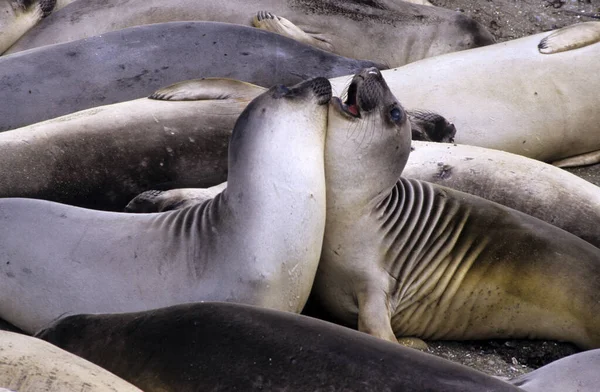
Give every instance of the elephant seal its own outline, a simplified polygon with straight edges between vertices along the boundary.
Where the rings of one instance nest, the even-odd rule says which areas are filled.
[[[209,187],[227,180],[227,149],[232,130],[236,121],[248,103],[267,89],[250,84],[226,79],[205,79],[179,83],[160,89],[147,98],[89,109],[0,134],[0,197],[22,197],[43,199],[78,206],[103,210],[121,211],[131,198],[149,189],[164,189],[184,187]]]
[[[4,52],[32,27],[52,12],[62,8],[75,0],[4,0],[0,2],[0,55]]]
[[[328,322],[290,313],[231,303],[193,303],[136,313],[119,314],[75,315],[63,318],[38,333],[39,337],[108,369],[147,392],[182,392],[203,390],[218,391],[256,391],[260,390],[297,392],[326,390],[371,392],[388,391],[517,391],[518,388],[469,368],[434,356],[389,343]]]
[[[536,217],[573,234],[600,248],[600,188],[593,184],[552,165],[518,155],[496,150],[473,146],[421,142],[412,140],[413,150],[403,171],[402,176],[438,184],[487,199]]]
[[[535,338],[568,341],[584,348],[600,347],[600,249],[569,233],[533,217],[478,197],[418,180],[399,178],[408,159],[410,150],[410,128],[403,110],[386,85],[379,71],[371,69],[356,76],[349,87],[346,100],[333,99],[330,105],[325,160],[327,207],[326,225],[321,259],[313,290],[315,300],[338,321],[387,340],[421,344],[418,338],[452,340],[506,338]]]
[[[223,191],[228,184],[225,182],[215,186],[205,189],[192,188],[174,189],[164,191],[154,190],[150,190],[142,193],[131,200],[125,208],[125,212],[136,213],[143,213],[162,212],[189,207],[189,206],[202,203],[213,198],[219,193]]]
[[[538,369],[514,379],[510,380],[509,382],[527,392],[593,392],[597,391],[600,384],[600,374],[597,372],[600,367],[600,350],[596,349],[574,354],[560,359]]]
[[[459,129],[455,139],[457,143],[501,150],[548,162],[588,153],[595,154],[600,150],[600,139],[597,134],[600,117],[600,76],[596,70],[600,56],[600,22],[585,22],[549,33],[544,33],[480,48],[423,60],[413,64],[382,72],[391,90],[404,105],[411,108],[425,108],[442,114]],[[346,77],[331,80],[335,92],[348,82]],[[540,42],[553,50],[549,53],[540,53]],[[579,48],[563,51],[570,45]]]
[[[478,23],[460,13],[436,7],[421,6],[395,0],[277,0],[232,0],[216,3],[205,1],[173,0],[130,0],[124,3],[120,0],[109,0],[99,3],[95,0],[80,0],[51,15],[21,38],[7,53],[12,53],[36,47],[89,37],[132,26],[171,21],[202,20],[224,22],[249,26],[252,20],[262,28],[285,34],[301,41],[346,57],[367,59],[392,66],[398,66],[430,56],[486,45],[494,42],[493,36]]]
[[[212,300],[248,303],[281,310],[299,312],[307,301],[318,263],[323,236],[325,213],[324,143],[327,124],[327,103],[331,96],[331,86],[326,78],[316,78],[291,87],[275,86],[253,100],[237,119],[229,146],[228,188],[206,203],[162,214],[129,214],[95,211],[41,200],[9,198],[0,201],[0,317],[27,332],[34,332],[64,313],[128,312],[203,300]]]
[[[0,106],[0,131],[13,129],[89,108],[136,99],[150,95],[158,89],[180,81],[204,77],[232,78],[267,87],[277,84],[292,85],[311,78],[323,76],[328,78],[357,73],[361,68],[374,66],[385,67],[371,62],[351,59],[335,55],[275,34],[248,27],[212,22],[171,22],[130,28],[64,44],[49,46],[14,55],[0,57],[0,90],[6,98]]]
[[[142,392],[138,389],[106,370],[86,360],[65,351],[40,339],[5,331],[0,331],[0,386],[8,388],[0,388],[1,391],[14,390],[20,392],[79,392],[83,391],[98,392]]]

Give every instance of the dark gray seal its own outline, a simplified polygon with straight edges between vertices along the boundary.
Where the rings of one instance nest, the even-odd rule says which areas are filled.
[[[332,77],[352,74],[375,63],[341,57],[272,33],[248,27],[221,23],[201,22],[173,22],[131,28],[73,42],[38,49],[0,58],[0,132],[93,107],[144,97],[167,85],[190,79],[212,77],[232,78],[268,87],[278,84],[292,85],[317,76]]]
[[[129,312],[204,300],[240,302],[299,313],[307,300],[317,267],[323,238],[325,211],[324,146],[327,123],[327,103],[331,97],[331,85],[326,78],[316,78],[291,87],[275,86],[253,100],[237,119],[229,146],[228,188],[212,199],[202,204],[164,214],[130,214],[95,211],[41,200],[0,198],[0,317],[30,334],[64,313]]]
[[[425,353],[395,345],[337,325],[304,316],[236,304],[214,303],[196,303],[137,313],[69,316],[59,320],[36,335],[41,338],[109,370],[147,392],[236,391],[276,391],[299,392],[310,391],[381,392],[422,391],[467,392],[518,391],[516,387],[474,370]]]

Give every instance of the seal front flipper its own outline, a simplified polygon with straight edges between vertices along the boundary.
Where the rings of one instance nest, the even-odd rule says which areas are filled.
[[[370,290],[362,293],[358,293],[358,330],[376,337],[393,342],[398,342],[391,327],[391,312],[389,308],[386,292],[380,291],[374,291]]]
[[[596,150],[598,151],[594,151],[566,158],[552,162],[553,165],[562,168],[583,166],[592,165],[600,163],[600,150]]]
[[[541,40],[538,46],[540,53],[547,54],[557,53],[571,50],[583,47],[600,42],[600,22],[584,22],[559,29],[553,32],[549,35]]]
[[[157,100],[180,101],[208,100],[214,100],[237,99],[250,101],[267,90],[265,88],[249,83],[237,80],[225,78],[201,78],[176,83],[158,90],[147,98]]]
[[[303,43],[311,45],[327,51],[333,51],[333,46],[323,38],[315,34],[306,32],[290,21],[284,18],[265,11],[259,11],[253,18],[252,23],[254,27],[282,35]]]

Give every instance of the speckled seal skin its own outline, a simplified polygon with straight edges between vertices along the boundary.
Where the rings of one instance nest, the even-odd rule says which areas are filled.
[[[391,66],[398,66],[430,56],[486,45],[494,42],[493,36],[478,23],[458,12],[436,7],[417,5],[395,0],[366,1],[362,0],[234,0],[216,3],[208,1],[184,0],[131,0],[124,3],[119,0],[110,0],[99,3],[95,0],[79,0],[47,18],[23,37],[11,48],[10,53],[50,44],[88,37],[131,26],[179,20],[202,20],[224,22],[249,26],[253,23],[343,56],[361,59],[368,59]]]
[[[201,22],[172,22],[130,28],[64,44],[40,48],[24,53],[0,57],[0,94],[3,103],[0,107],[0,131],[13,129],[89,108],[146,97],[162,87],[185,80],[211,77],[232,78],[269,88],[276,84],[293,85],[308,79],[321,76],[329,78],[357,73],[361,68],[374,66],[383,67],[372,62],[347,58],[330,53],[276,34],[248,27],[221,23]]]
[[[315,297],[326,310],[341,322],[390,341],[402,340],[419,344],[419,338],[452,340],[504,338],[535,338],[573,342],[583,348],[600,347],[600,249],[567,232],[530,216],[478,197],[418,180],[399,178],[410,154],[410,129],[405,114],[378,71],[372,68],[355,77],[344,102],[334,99],[330,105],[326,146],[327,212],[323,250],[313,290]]]
[[[36,335],[41,338],[110,370],[147,392],[188,392],[201,390],[220,391],[284,391],[293,392],[316,391],[378,392],[385,391],[505,392],[518,391],[516,387],[467,367],[427,354],[386,342],[337,325],[304,316],[244,305],[228,303],[195,303],[137,313],[86,315],[75,315],[58,320]]]
[[[315,78],[289,88],[282,85],[274,86],[253,100],[237,119],[229,146],[228,188],[216,197],[202,204],[162,214],[131,214],[94,211],[46,201],[15,198],[0,199],[0,317],[31,334],[64,313],[129,312],[203,300],[211,300],[246,303],[285,311],[300,312],[309,296],[322,245],[325,214],[324,144],[327,125],[327,103],[331,97],[331,86],[326,78]]]

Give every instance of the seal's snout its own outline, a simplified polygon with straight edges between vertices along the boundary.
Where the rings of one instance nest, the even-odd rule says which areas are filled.
[[[312,80],[311,87],[314,94],[317,98],[319,106],[325,104],[329,102],[332,96],[332,89],[331,84],[328,79],[323,77],[319,77]]]

